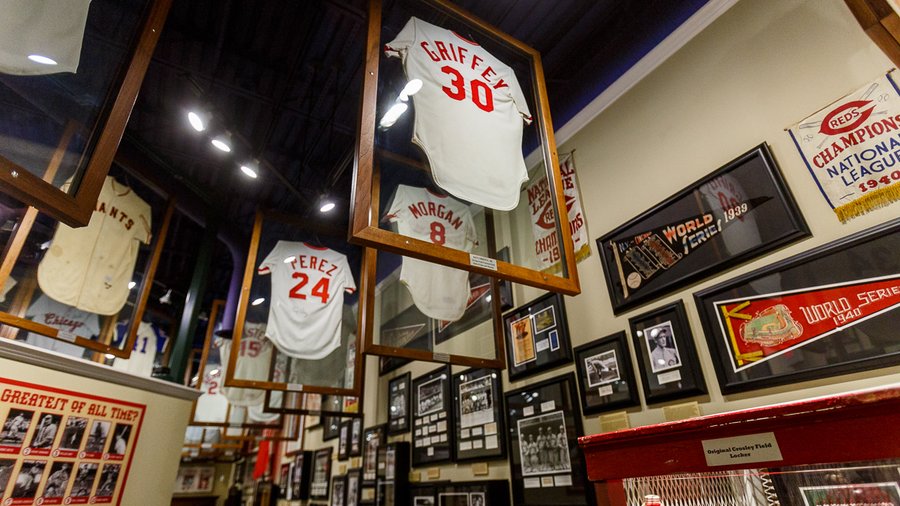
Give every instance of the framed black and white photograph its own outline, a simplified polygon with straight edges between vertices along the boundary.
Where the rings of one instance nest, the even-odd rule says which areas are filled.
[[[280,488],[281,497],[288,500],[292,500],[292,492],[293,492],[291,484],[291,463],[281,464],[278,484]]]
[[[344,475],[340,476],[336,476],[332,478],[330,506],[345,506],[346,490],[347,477]]]
[[[540,382],[522,389],[511,391],[506,394],[507,432],[511,475],[513,487],[513,504],[531,506],[568,505],[584,505],[593,504],[593,487],[587,480],[583,454],[576,439],[583,434],[575,375],[570,373]]]
[[[322,438],[323,441],[327,441],[339,438],[340,432],[341,418],[337,416],[321,416]]]
[[[900,218],[821,246],[703,290],[694,295],[721,389],[727,394],[818,379],[865,370],[900,365],[900,350],[897,346],[897,324],[900,319],[900,261]]]
[[[629,319],[629,323],[640,370],[645,400],[649,404],[706,394],[707,390],[698,358],[695,345],[683,302],[679,300],[672,304],[667,305]]]
[[[809,229],[767,145],[761,144],[687,187],[623,225],[596,240],[614,313],[618,314],[661,297],[688,285],[741,264],[810,235]]]
[[[11,409],[3,423],[2,430],[0,430],[0,448],[4,447],[19,448],[23,446],[25,437],[31,425],[32,420],[34,417],[34,412],[25,410],[15,409]],[[18,454],[17,450],[9,453]],[[102,451],[102,442],[101,447],[100,451]]]
[[[411,376],[409,372],[390,380],[388,386],[388,434],[398,434],[408,432],[410,428],[410,412],[411,390],[410,386]]]
[[[310,488],[310,470],[312,466],[313,455],[311,451],[301,451],[294,455],[294,460],[291,472],[291,484],[292,492],[291,496],[293,500],[305,500],[309,498]]]
[[[351,423],[350,420],[345,420],[340,423],[339,431],[338,454],[338,460],[341,461],[349,459],[350,437],[350,427]]]
[[[362,470],[358,468],[347,471],[346,478],[345,506],[359,506],[361,499],[362,477]]]
[[[310,487],[310,499],[327,499],[329,495],[331,472],[331,465],[333,448],[329,446],[315,451],[313,458],[313,466],[312,477]]]
[[[417,485],[410,487],[410,499],[409,504],[412,506],[435,506],[437,499],[437,491],[436,487],[429,485]]]
[[[446,365],[414,379],[412,385],[414,411],[413,416],[412,460],[413,466],[451,460],[453,453],[454,436],[451,412],[451,379],[450,366]]]
[[[453,375],[452,385],[456,442],[454,446],[454,460],[458,462],[468,460],[482,460],[505,457],[506,453],[503,401],[503,393],[499,371],[490,369],[469,369]]]
[[[362,418],[352,418],[350,424],[349,440],[348,457],[359,457],[362,453],[363,420]]]
[[[554,293],[548,293],[505,314],[503,320],[506,343],[508,378],[513,381],[572,362],[570,341],[563,297]]]
[[[585,415],[640,405],[639,397],[625,331],[617,333],[580,346],[574,349],[578,381],[580,386],[582,411]]]
[[[363,483],[367,485],[374,484],[377,474],[377,463],[378,449],[386,444],[387,440],[387,428],[386,424],[381,424],[376,426],[365,428],[363,438],[363,458],[362,469]]]
[[[484,481],[464,482],[457,481],[436,487],[436,503],[431,503],[439,506],[482,506],[505,505],[509,504],[509,483],[504,480],[488,480]]]

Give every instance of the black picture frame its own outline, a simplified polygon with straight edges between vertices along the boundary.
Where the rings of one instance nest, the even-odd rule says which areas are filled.
[[[339,426],[338,459],[339,461],[343,461],[349,458],[351,424],[349,419],[341,422]]]
[[[574,348],[577,375],[580,393],[582,412],[586,415],[641,405],[625,330]]]
[[[332,477],[330,502],[330,506],[345,506],[346,494],[346,489],[347,479],[346,474]]]
[[[811,235],[809,228],[787,185],[767,144],[763,143],[688,186],[630,221],[597,239],[597,243],[613,310],[617,314],[658,299],[665,295]]]
[[[387,426],[388,430],[388,434],[394,435],[409,432],[410,428],[411,390],[411,374],[408,372],[390,380],[388,384],[388,421]]]
[[[412,389],[414,401],[412,407],[415,411],[412,415],[412,464],[414,466],[449,461],[453,458],[454,434],[451,397],[451,386],[452,378],[450,366],[444,365],[412,380]]]
[[[583,433],[582,421],[575,376],[572,372],[506,393],[507,432],[513,504],[524,506],[585,506],[594,504],[593,484],[588,481],[584,456],[577,440]],[[557,428],[561,423],[564,428],[567,448],[568,466],[558,453],[554,456],[547,450],[539,450],[535,445],[540,437],[549,433],[558,437],[561,433]],[[522,446],[519,439],[524,435],[531,446]]]
[[[363,486],[362,479],[362,469],[358,468],[347,470],[346,479],[345,506],[358,506],[361,502],[362,490]]]
[[[363,460],[362,465],[363,481],[363,485],[370,486],[375,484],[375,480],[377,476],[377,466],[378,448],[385,446],[387,442],[387,423],[374,426],[364,429],[363,442]]]
[[[556,293],[547,293],[505,314],[503,320],[506,349],[508,378],[512,382],[572,362],[572,352],[563,296]]]
[[[509,489],[509,482],[505,480],[483,480],[485,481],[454,482],[436,487],[435,495],[436,495],[434,506],[458,506],[464,504],[468,506],[483,506],[506,505],[510,504]]]
[[[683,301],[679,300],[673,303],[659,307],[629,319],[629,323],[638,365],[640,369],[644,398],[647,405],[706,394],[707,390],[690,326]],[[661,339],[666,339],[661,347]]]
[[[900,290],[900,218],[820,246],[695,293],[694,297],[709,347],[720,388],[726,394],[795,383],[900,364],[900,350],[896,349],[896,329],[900,316],[900,300],[894,292]],[[753,323],[768,315],[774,315],[787,324],[782,331],[776,326],[768,336]]]
[[[331,466],[333,447],[328,446],[317,450],[313,454],[312,475],[310,481],[310,499],[328,499],[330,490],[331,470]]]
[[[358,457],[362,455],[363,422],[362,418],[353,418],[350,422],[349,444],[348,453],[348,457]]]
[[[453,375],[452,387],[455,440],[453,447],[454,461],[502,459],[506,457],[504,402],[501,373],[497,370],[481,368],[471,368]]]
[[[340,430],[341,418],[336,416],[322,416],[321,426],[323,431],[322,438],[323,441],[327,441],[340,438]]]
[[[409,506],[435,506],[437,499],[437,487],[433,485],[418,485],[410,487],[409,500]]]
[[[410,442],[394,442],[382,446],[378,451],[378,469],[376,483],[376,504],[380,506],[387,506],[391,505],[402,506],[409,492],[410,452]]]
[[[294,457],[294,464],[292,470],[292,477],[291,482],[292,488],[292,492],[291,496],[293,500],[305,500],[309,499],[310,489],[310,471],[313,458],[313,452],[309,451],[300,451]]]

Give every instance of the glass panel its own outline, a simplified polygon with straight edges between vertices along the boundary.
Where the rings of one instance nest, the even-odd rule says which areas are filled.
[[[0,157],[72,194],[90,158],[92,150],[125,69],[130,61],[130,54],[149,0],[73,0],[62,2],[47,0],[9,0],[3,3],[4,11],[0,18]]]

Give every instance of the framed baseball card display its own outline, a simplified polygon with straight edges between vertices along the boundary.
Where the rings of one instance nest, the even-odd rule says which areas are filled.
[[[292,492],[291,496],[293,500],[305,500],[309,498],[310,490],[310,482],[313,457],[313,452],[309,451],[301,451],[294,456],[291,481]]]
[[[435,506],[482,506],[510,504],[509,491],[509,482],[505,480],[485,480],[487,481],[463,482],[456,482],[436,487],[436,499]]]
[[[341,461],[349,459],[350,439],[350,420],[346,420],[339,423],[338,461]]]
[[[363,483],[367,485],[372,485],[375,481],[377,473],[377,463],[378,449],[386,444],[387,440],[387,428],[386,424],[383,424],[366,428],[363,437],[363,462],[362,471]]]
[[[413,397],[412,464],[416,466],[451,460],[453,454],[452,450],[454,442],[453,419],[451,412],[451,372],[449,364],[412,380]]]
[[[641,405],[625,332],[621,331],[578,347],[574,349],[577,376],[580,389],[582,412],[587,415],[628,407]]]
[[[548,293],[504,315],[503,322],[506,341],[507,367],[510,382],[571,362],[572,356],[564,303],[562,295]]]
[[[761,144],[621,226],[599,238],[597,243],[612,304],[615,314],[659,298],[680,288],[728,269],[810,235],[808,227],[767,145]]]
[[[366,330],[358,326],[369,320],[359,318],[360,306],[356,292],[358,281],[362,279],[363,249],[347,244],[344,236],[332,229],[317,226],[306,220],[269,211],[259,212],[255,218],[234,329],[234,349],[241,352],[229,354],[224,386],[308,393],[318,393],[360,397],[362,382],[362,365],[359,338]],[[265,362],[267,353],[284,360],[283,368],[267,371],[242,363]]]
[[[347,478],[346,475],[332,477],[330,504],[332,506],[344,506],[346,495],[346,482]]]
[[[397,434],[408,432],[410,427],[411,376],[408,372],[389,381],[388,386],[388,434]]]
[[[454,461],[481,460],[505,457],[506,451],[503,395],[500,372],[492,369],[470,369],[453,375],[452,391],[453,395],[453,410],[455,430]]]
[[[357,506],[360,504],[362,483],[362,470],[357,468],[348,471],[346,476],[345,506]]]
[[[510,456],[511,479],[513,486],[513,503],[519,505],[541,506],[558,505],[593,505],[593,485],[587,482],[583,455],[576,439],[583,434],[575,376],[571,373],[546,380],[526,388],[508,392],[506,396],[506,409],[509,428],[507,434]]]
[[[310,499],[328,499],[329,493],[331,474],[331,466],[333,447],[326,447],[315,451],[313,457],[312,470],[312,474],[310,486]]]
[[[351,457],[358,457],[362,455],[363,418],[355,418],[350,421],[349,443],[348,456]]]
[[[351,224],[353,242],[435,264],[434,275],[443,270],[444,287],[455,293],[439,319],[447,320],[447,309],[457,311],[466,298],[466,272],[475,272],[567,294],[579,293],[571,235],[560,230],[558,217],[567,215],[539,52],[451,3],[442,1],[371,1],[369,11],[369,28]],[[558,270],[548,274],[534,246],[513,250],[508,262],[498,258],[497,249],[517,244],[501,244],[488,218],[516,227],[518,216],[531,218],[530,200],[523,190],[544,177],[549,184],[534,191],[542,194],[540,209],[555,232],[545,246],[554,250]],[[543,156],[530,174],[526,168],[524,156],[537,148]],[[476,229],[489,234],[489,241],[475,241]],[[438,49],[452,44],[455,51],[444,58]],[[406,271],[417,269],[407,264]]]
[[[900,264],[896,253],[900,247],[900,220],[896,219],[883,224],[824,245],[701,291],[694,295],[721,388],[724,393],[738,392],[855,372],[900,364],[900,351],[896,348],[894,339],[900,310]]]
[[[679,300],[675,303],[661,307],[629,319],[629,324],[640,370],[645,400],[648,404],[705,394],[707,390],[683,302]]]

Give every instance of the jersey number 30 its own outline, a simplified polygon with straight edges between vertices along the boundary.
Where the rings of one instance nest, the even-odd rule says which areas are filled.
[[[301,280],[289,291],[289,297],[303,300],[307,300],[307,294],[301,292],[305,286],[309,283],[309,276],[301,272],[293,272],[292,278]],[[309,292],[311,296],[320,298],[323,304],[327,304],[329,297],[329,292],[330,278],[322,277],[312,288]]]
[[[486,112],[492,112],[494,109],[492,89],[484,82],[474,78],[469,84],[471,95],[471,101],[480,109]],[[448,65],[441,68],[442,72],[452,77],[451,83],[452,87],[443,86],[442,89],[447,96],[460,102],[466,98],[465,80],[459,71]]]

